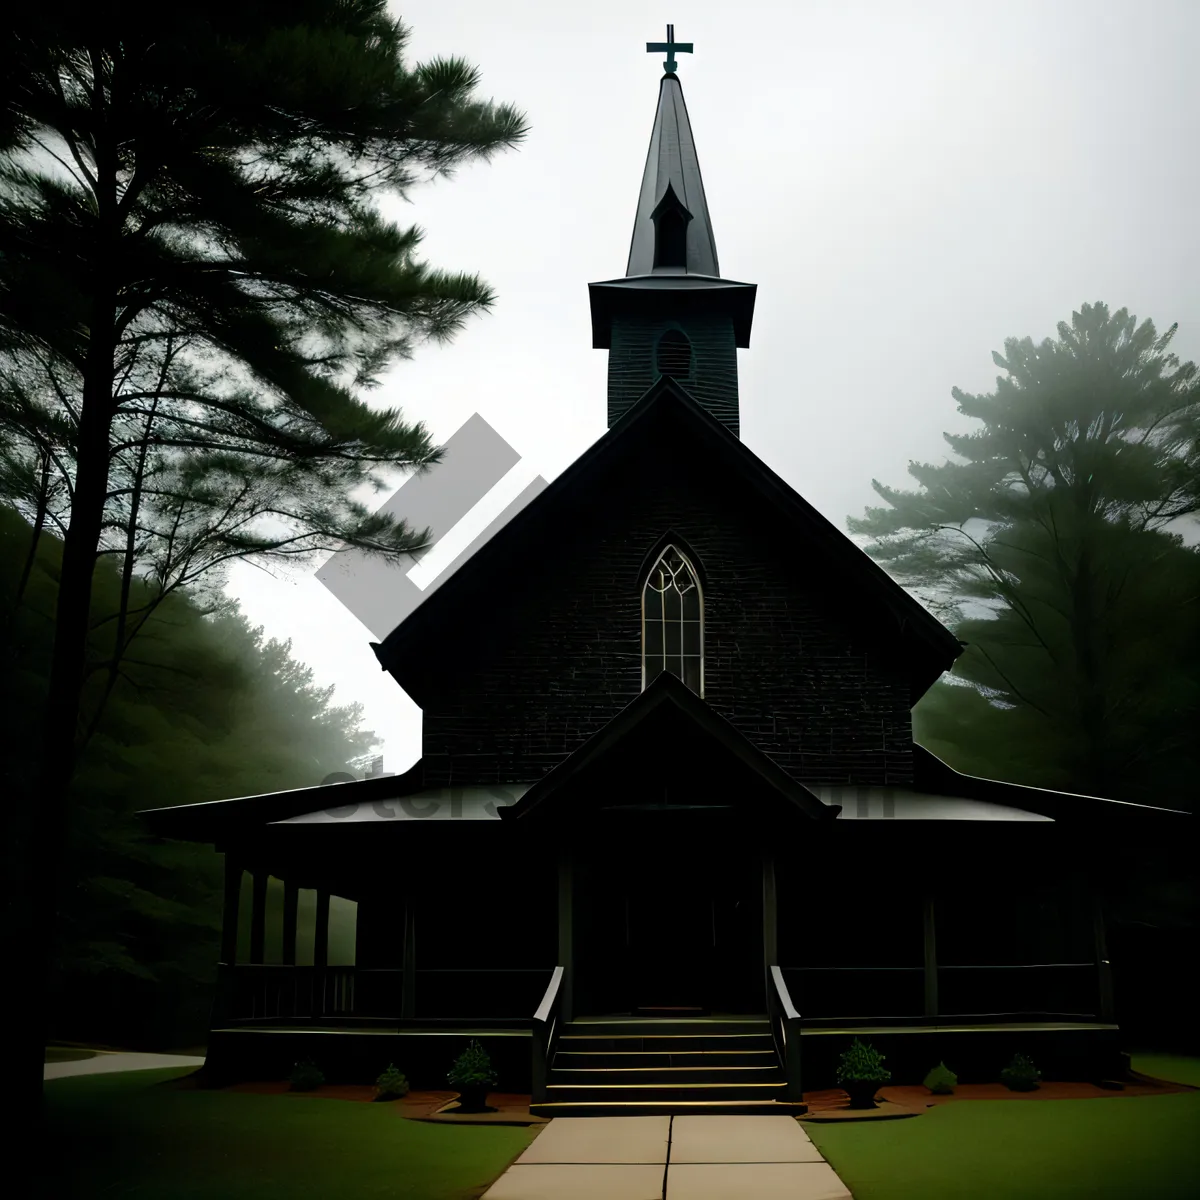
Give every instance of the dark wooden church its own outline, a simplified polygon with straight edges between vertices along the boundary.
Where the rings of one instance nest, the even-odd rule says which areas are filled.
[[[911,708],[961,653],[957,639],[739,441],[738,349],[749,346],[756,287],[722,276],[681,84],[670,63],[662,81],[625,275],[589,285],[594,347],[608,351],[608,431],[373,650],[382,666],[423,709],[423,757],[405,774],[145,813],[155,834],[213,844],[226,856],[225,918],[207,1069],[217,1078],[284,1076],[294,1060],[311,1057],[329,1076],[370,1080],[393,1061],[419,1086],[445,1086],[445,1069],[470,1035],[490,1049],[504,1091],[532,1090],[540,1112],[790,1111],[806,1089],[832,1086],[834,1057],[856,1033],[885,1053],[896,1081],[917,1081],[941,1059],[966,1080],[994,1080],[1016,1050],[1029,1054],[1048,1077],[1106,1078],[1123,1062],[1105,936],[1102,885],[1120,846],[1168,834],[1178,813],[963,776],[912,741]]]

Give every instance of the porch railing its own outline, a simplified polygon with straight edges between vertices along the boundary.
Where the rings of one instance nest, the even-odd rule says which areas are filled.
[[[222,964],[219,969],[217,994],[213,1012],[214,1026],[228,1022],[335,1021],[397,1021],[419,1017],[491,1018],[521,1021],[551,968],[418,968],[415,973],[415,1011],[405,1012],[405,974],[402,968],[370,968],[347,966],[296,966],[288,964]]]
[[[219,1013],[221,1020],[243,1020],[264,1021],[286,1019],[303,1020],[330,1017],[348,1017],[356,1014],[360,987],[369,994],[389,976],[399,977],[403,972],[362,972],[353,967],[321,967],[267,964],[240,964],[232,967],[223,965],[219,968]],[[370,981],[363,976],[376,976]]]
[[[802,1101],[801,1056],[801,1018],[794,1006],[780,967],[773,964],[769,969],[769,984],[767,989],[768,1013],[777,1053],[784,1067],[787,1082],[786,1097],[789,1103],[798,1103]]]
[[[925,968],[918,966],[879,967],[821,966],[781,968],[794,997],[801,997],[805,1025],[862,1021],[920,1024],[936,1020],[974,1020],[1023,1019],[1101,1021],[1099,992],[1096,986],[1097,964],[1090,962],[1018,964],[937,964],[936,987],[931,996],[937,1010],[929,1010],[930,993],[925,987]]]
[[[545,1103],[548,1097],[547,1078],[558,1035],[563,992],[564,966],[558,965],[554,970],[550,981],[542,1000],[532,1018],[532,1090],[532,1103],[537,1104]]]

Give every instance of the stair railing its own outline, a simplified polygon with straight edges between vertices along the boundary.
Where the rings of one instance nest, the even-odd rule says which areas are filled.
[[[773,964],[769,969],[767,994],[769,1015],[774,1043],[787,1078],[786,1098],[789,1103],[802,1103],[801,1060],[801,1018],[793,1004],[780,967]]]
[[[555,967],[543,998],[532,1018],[532,1074],[531,1103],[544,1104],[548,1100],[547,1083],[548,1072],[558,1034],[563,991],[564,967],[560,965]]]

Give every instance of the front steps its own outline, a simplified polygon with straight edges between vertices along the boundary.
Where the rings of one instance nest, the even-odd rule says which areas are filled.
[[[547,1102],[530,1108],[538,1116],[747,1114],[799,1115],[807,1107],[786,1101],[786,1080],[773,1043],[769,1022],[765,1017],[625,1018],[584,1018],[563,1026],[548,1073]]]

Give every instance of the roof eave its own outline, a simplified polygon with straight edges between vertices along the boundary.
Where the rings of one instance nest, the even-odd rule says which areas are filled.
[[[378,799],[402,796],[421,789],[424,784],[423,760],[399,775],[366,778],[352,783],[326,784],[271,793],[144,810],[135,813],[155,836],[179,840],[215,844],[239,832],[284,820],[305,813]]]
[[[664,297],[670,297],[680,314],[724,311],[732,320],[737,348],[749,348],[757,285],[710,276],[665,273],[638,276],[595,282],[588,285],[594,349],[611,349],[613,318],[619,315],[635,316],[645,312],[660,311]]]
[[[965,774],[956,770],[931,751],[914,741],[914,765],[923,790],[933,793],[1003,803],[1011,807],[1046,816],[1057,822],[1071,819],[1134,821],[1189,818],[1194,815],[1184,810],[1145,805],[1102,797],[1047,789]]]

